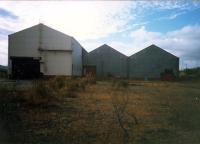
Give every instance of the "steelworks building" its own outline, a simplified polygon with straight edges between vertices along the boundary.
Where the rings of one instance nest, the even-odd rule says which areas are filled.
[[[59,75],[64,76],[80,76],[89,74],[94,75],[100,77],[111,76],[115,77],[132,78],[142,78],[146,77],[159,79],[162,73],[168,70],[172,71],[176,77],[178,76],[179,68],[179,58],[155,45],[152,45],[136,53],[129,57],[121,53],[109,46],[105,44],[92,51],[88,53],[80,44],[80,43],[71,36],[67,35],[63,33],[53,29],[43,24],[39,24],[34,26],[10,35],[9,34],[8,55],[8,73],[10,78],[19,79],[23,79],[38,78],[42,76],[55,76]]]

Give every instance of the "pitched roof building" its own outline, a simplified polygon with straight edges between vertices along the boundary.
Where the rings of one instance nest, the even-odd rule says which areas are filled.
[[[150,46],[136,53],[129,57],[129,74],[128,74],[130,78],[145,78],[143,77],[150,78],[160,78],[161,74],[167,70],[173,71],[173,72],[176,76],[178,75],[179,67],[179,58],[168,52],[155,45],[150,45]]]
[[[9,48],[8,53],[9,57],[8,68],[9,75],[14,78],[33,78],[38,77],[41,75],[45,75],[49,76],[54,75],[66,75],[64,76],[78,75],[78,76],[82,75],[82,48],[80,44],[72,37],[63,33],[53,29],[43,24],[39,24],[34,26],[10,35],[9,36]]]
[[[98,76],[108,76],[123,77],[127,77],[127,56],[117,51],[111,47],[105,44],[101,46],[87,54],[85,60],[86,58],[84,65],[84,73],[90,73],[94,74]]]

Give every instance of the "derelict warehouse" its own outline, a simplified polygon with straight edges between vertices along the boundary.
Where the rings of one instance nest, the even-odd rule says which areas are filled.
[[[50,28],[42,24],[38,25],[34,26],[24,30],[17,32],[13,34],[9,35],[9,49],[8,54],[9,58],[8,65],[9,63],[8,71],[9,75],[13,78],[35,78],[39,77],[43,75],[45,76],[58,75],[67,75],[72,76],[70,75],[82,76],[82,48],[80,44],[72,37]]]
[[[8,55],[8,73],[11,78],[18,79],[22,79],[37,78],[43,76],[54,76],[58,75],[67,76],[80,76],[89,74],[94,75],[101,77],[108,76],[130,78],[142,78],[146,77],[151,78],[160,78],[161,74],[162,73],[167,70],[171,70],[176,77],[178,75],[179,67],[179,58],[160,48],[154,45],[152,45],[128,57],[109,46],[105,44],[92,51],[88,53],[80,44],[75,38],[53,29],[43,24],[39,24],[34,26],[10,35],[9,34]]]

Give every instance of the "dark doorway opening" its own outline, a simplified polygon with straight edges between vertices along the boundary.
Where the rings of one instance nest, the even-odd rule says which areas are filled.
[[[30,79],[39,78],[41,74],[40,73],[40,63],[38,59],[36,59],[28,57],[11,57],[12,65],[12,78],[15,79]]]
[[[83,66],[83,75],[85,76],[89,76],[87,75],[92,76],[96,76],[96,66],[92,65],[85,65],[87,66]]]

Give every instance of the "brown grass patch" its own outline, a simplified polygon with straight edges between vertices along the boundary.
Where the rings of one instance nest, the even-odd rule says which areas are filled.
[[[102,144],[113,143],[117,144],[126,143],[160,143],[164,144],[181,142],[184,143],[199,143],[200,131],[199,133],[200,118],[199,114],[200,110],[200,97],[199,82],[194,83],[186,82],[173,82],[151,81],[96,81],[92,78],[68,78],[59,77],[48,81],[43,81],[38,85],[20,91],[15,88],[2,88],[0,93],[7,96],[6,98],[1,95],[1,117],[5,121],[7,121],[6,125],[12,137],[18,142],[35,143],[75,143],[91,143]]]

